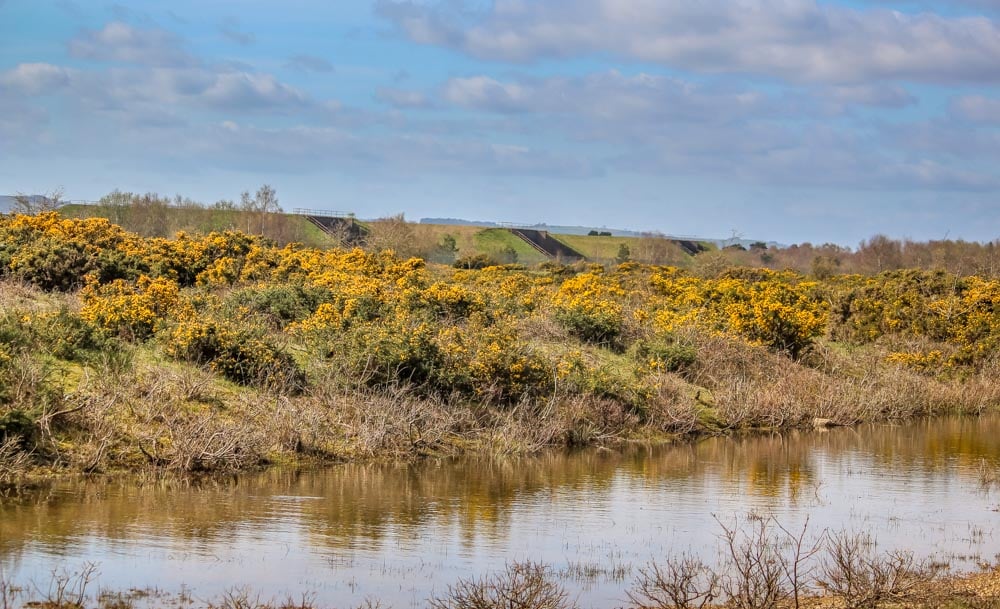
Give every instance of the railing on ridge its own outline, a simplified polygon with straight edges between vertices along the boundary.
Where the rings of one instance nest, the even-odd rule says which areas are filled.
[[[355,218],[355,213],[351,212],[336,210],[319,210],[300,208],[296,208],[292,210],[292,214],[299,215],[332,218]]]

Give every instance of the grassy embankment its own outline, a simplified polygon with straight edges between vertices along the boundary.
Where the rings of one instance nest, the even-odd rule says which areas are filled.
[[[60,213],[67,217],[82,218],[95,217],[107,219],[127,230],[148,237],[169,237],[180,231],[191,233],[207,233],[213,231],[240,230],[254,234],[261,233],[281,245],[295,241],[311,247],[327,247],[339,245],[335,237],[326,234],[299,214],[266,214],[263,220],[259,214],[233,209],[219,209],[195,205],[177,206],[158,198],[146,198],[130,205],[67,205],[60,208]],[[402,256],[415,256],[436,262],[448,263],[456,258],[484,255],[500,264],[514,262],[533,266],[548,259],[508,230],[501,228],[484,228],[475,226],[411,223],[397,217],[360,223],[368,230],[372,247],[378,249],[392,249]],[[553,235],[558,239],[583,254],[588,260],[603,264],[614,263],[623,244],[629,249],[631,259],[641,262],[686,266],[691,264],[692,259],[671,242],[654,236],[640,237]],[[442,251],[442,245],[449,238],[454,240],[455,251]]]
[[[79,220],[44,214],[0,218],[0,476],[8,482],[28,472],[166,469],[180,472],[230,470],[283,461],[402,457],[467,451],[522,452],[549,446],[807,426],[819,417],[840,425],[942,412],[978,412],[999,405],[1000,281],[916,271],[816,280],[796,273],[737,268],[700,276],[674,267],[573,265],[511,266],[468,271],[378,252],[279,247],[239,232],[173,238],[143,238],[99,219]]]

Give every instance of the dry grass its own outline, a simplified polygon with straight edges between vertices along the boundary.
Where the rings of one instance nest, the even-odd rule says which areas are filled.
[[[789,428],[807,426],[815,418],[828,419],[837,425],[850,425],[863,421],[902,420],[919,416],[956,412],[977,414],[1000,406],[1000,385],[996,381],[998,369],[992,361],[979,372],[966,378],[946,378],[934,377],[884,363],[885,353],[873,348],[845,351],[835,346],[820,344],[799,363],[767,350],[723,338],[692,333],[686,339],[696,345],[698,356],[696,364],[684,374],[686,381],[709,390],[717,417],[728,428]]]

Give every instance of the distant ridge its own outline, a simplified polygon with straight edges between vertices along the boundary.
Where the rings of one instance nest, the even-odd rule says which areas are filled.
[[[644,234],[638,231],[600,227],[571,226],[561,225],[549,225],[544,223],[524,224],[469,220],[453,218],[423,218],[419,222],[423,224],[453,225],[464,226],[476,226],[486,228],[521,228],[546,231],[556,234],[587,235],[590,231],[609,232],[613,236],[621,236],[638,237]]]
[[[653,234],[674,240],[711,243],[721,248],[732,245],[740,245],[747,248],[752,244],[765,241],[741,238],[737,239],[724,239],[681,235],[661,234],[654,231],[642,232],[633,230],[586,226],[548,225],[544,223],[528,224],[503,223],[452,218],[421,218],[419,222],[425,224],[472,226],[487,228],[519,228],[546,231],[553,234],[576,235],[588,235],[592,230],[620,237],[641,237]],[[773,241],[766,241],[766,246],[782,248],[787,246]]]

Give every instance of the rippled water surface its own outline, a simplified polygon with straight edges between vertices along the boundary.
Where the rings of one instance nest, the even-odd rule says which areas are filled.
[[[808,518],[810,530],[845,529],[871,531],[883,547],[900,547],[962,565],[995,558],[1000,549],[1000,491],[981,484],[981,471],[1000,467],[1000,417],[939,419],[909,424],[731,439],[715,438],[688,445],[563,453],[499,461],[469,459],[422,462],[414,465],[347,465],[303,473],[275,471],[204,484],[64,482],[24,497],[0,500],[0,563],[8,580],[45,586],[53,569],[77,570],[87,560],[98,564],[97,586],[191,590],[196,598],[209,599],[234,586],[249,586],[269,599],[311,592],[322,605],[352,606],[371,596],[399,608],[416,606],[460,577],[501,569],[506,561],[529,559],[551,564],[584,606],[611,607],[622,604],[632,569],[671,552],[691,549],[711,561],[717,555],[719,524],[751,512],[772,514],[784,525],[797,528]]]

